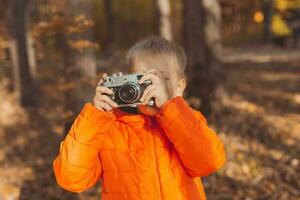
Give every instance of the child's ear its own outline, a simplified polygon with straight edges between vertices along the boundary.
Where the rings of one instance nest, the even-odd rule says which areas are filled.
[[[178,83],[177,94],[179,96],[183,96],[184,91],[186,87],[187,83],[185,78],[181,78]]]

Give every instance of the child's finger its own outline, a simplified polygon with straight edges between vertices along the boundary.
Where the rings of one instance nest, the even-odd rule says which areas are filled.
[[[104,94],[99,94],[101,95],[95,95],[95,99],[99,102],[104,102],[108,104],[112,107],[114,107],[112,105],[114,104],[112,99],[108,96]]]
[[[95,97],[94,95],[93,101],[93,105],[99,110],[103,111],[105,110],[101,107],[100,107],[98,102],[99,102],[96,95]]]
[[[99,107],[100,107],[106,111],[111,111],[112,109],[112,107],[106,103],[104,102],[99,102],[97,103]]]
[[[97,85],[98,86],[99,86],[103,83],[104,79],[108,76],[107,75],[105,72],[102,76],[102,77],[99,81]]]
[[[142,77],[139,81],[140,84],[144,82],[146,80],[151,80],[152,83],[155,84],[159,81],[158,77],[154,74],[147,74],[143,76]]]
[[[99,98],[109,105],[114,108],[118,107],[118,104],[112,100],[112,99],[105,95],[103,95]]]
[[[144,91],[142,97],[141,96],[140,101],[143,101],[148,92],[154,88],[156,88],[156,86],[154,85],[151,85],[147,86],[147,87]]]
[[[155,97],[155,92],[156,88],[152,88],[152,89],[148,91],[145,95],[143,102],[144,105],[147,104],[150,99]]]
[[[154,98],[155,100],[156,96],[156,92],[157,91],[153,90],[152,91],[151,90],[145,98],[144,103],[145,104],[147,104],[150,100],[150,99]]]
[[[97,86],[96,88],[96,92],[102,94],[113,94],[113,91],[110,89],[106,87],[102,86]]]

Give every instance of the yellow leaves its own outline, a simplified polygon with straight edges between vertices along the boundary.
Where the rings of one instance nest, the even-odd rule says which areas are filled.
[[[85,17],[87,16],[81,15],[79,15],[75,17],[74,20],[75,23],[80,23],[85,26],[88,27],[92,27],[96,24],[91,20],[89,20]]]
[[[66,0],[51,0],[50,2],[49,0],[48,6],[49,12],[52,13],[60,13],[65,12],[66,8],[67,8],[67,4]]]
[[[67,29],[67,34],[72,34],[81,33],[87,30],[88,29],[93,28],[95,26],[95,22],[93,20],[85,18],[87,17],[83,15],[77,15],[79,16],[75,16],[69,27]]]
[[[79,40],[68,40],[68,45],[72,48],[81,52],[82,51],[85,49],[91,48],[94,49],[99,49],[99,45],[96,43],[89,40],[86,40],[83,39]]]
[[[52,35],[56,33],[59,30],[63,29],[65,25],[65,20],[62,16],[56,15],[49,21],[41,21],[34,26],[32,31],[32,35],[37,38],[46,35]]]
[[[42,45],[55,45],[55,42],[59,42],[63,40],[66,41],[68,46],[77,51],[81,52],[87,49],[93,49],[97,50],[100,49],[99,44],[88,39],[94,37],[91,29],[95,26],[95,22],[83,15],[78,15],[69,20],[64,15],[56,14],[51,17],[49,21],[41,21],[34,26],[32,30],[32,35],[37,41],[41,39],[41,42],[36,42],[37,48],[43,48]],[[77,38],[76,40],[73,38]]]
[[[271,29],[274,35],[275,34],[277,36],[288,36],[292,34],[292,31],[287,24],[283,19],[281,15],[277,14],[274,14],[272,18]]]
[[[300,162],[299,159],[293,158],[295,159],[290,160],[292,161],[290,162],[293,167],[298,167]]]
[[[18,187],[12,184],[7,184],[6,182],[6,184],[1,182],[0,185],[0,199],[19,199],[21,189],[19,188],[21,187]]]
[[[7,43],[4,39],[4,38],[0,36],[0,63],[1,61],[6,59],[6,54],[4,50],[6,48],[7,44]]]
[[[193,107],[195,108],[199,108],[201,104],[201,99],[196,97],[189,97],[191,98],[187,99],[188,103]]]
[[[34,37],[40,37],[44,35],[52,35],[58,32],[64,32],[65,35],[79,34],[83,33],[88,30],[94,27],[95,26],[95,22],[91,19],[87,19],[86,16],[82,15],[75,16],[69,23],[63,15],[59,15],[57,14],[52,17],[49,21],[41,21],[34,26],[33,31],[32,33]]]
[[[57,85],[56,89],[59,91],[63,92],[73,90],[75,88],[75,84],[71,82],[67,82],[69,83],[65,83],[63,84]],[[53,89],[55,89],[54,87]]]
[[[77,22],[78,23],[84,20],[85,20],[85,16],[83,15],[79,15],[74,18],[74,22]]]
[[[61,16],[56,15],[56,16],[53,17],[51,23],[52,27],[57,27],[58,28],[63,26],[65,22],[64,23],[64,18]]]
[[[293,100],[295,103],[300,105],[300,93],[296,94],[295,94],[293,98]]]
[[[75,33],[79,33],[83,32],[83,30],[78,28],[79,27],[69,27],[67,28],[67,32],[68,34]]]
[[[70,110],[67,111],[63,113],[62,114],[62,118],[66,121],[68,119],[72,118],[75,114],[75,112]]]
[[[283,11],[289,9],[295,9],[300,8],[300,1],[298,0],[276,0],[275,3],[275,8],[277,8],[279,10]]]
[[[17,123],[22,125],[28,123],[29,117],[25,110],[18,102],[19,102],[19,98],[17,93],[16,92],[12,93],[8,91],[5,82],[4,84],[5,79],[0,79],[0,100],[1,98],[0,104],[0,108],[1,112],[0,113],[0,133],[1,131],[1,126],[12,126]]]
[[[253,18],[256,23],[262,23],[264,20],[264,15],[261,11],[257,11],[256,13],[255,11]]]
[[[6,46],[6,42],[4,38],[1,36],[0,37],[0,49],[5,47]]]
[[[258,105],[244,99],[239,95],[233,95],[233,99],[227,101],[225,105],[233,107],[239,110],[243,110],[248,112],[251,113],[263,113],[265,112],[264,108]]]
[[[284,10],[288,8],[289,6],[289,2],[286,0],[276,0],[275,3],[275,7],[280,10]]]

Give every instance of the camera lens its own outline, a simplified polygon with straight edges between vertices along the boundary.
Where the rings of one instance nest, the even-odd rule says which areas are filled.
[[[123,102],[127,103],[131,103],[135,102],[138,98],[140,94],[140,91],[139,86],[133,83],[127,83],[123,85],[122,85],[119,90],[119,97]]]

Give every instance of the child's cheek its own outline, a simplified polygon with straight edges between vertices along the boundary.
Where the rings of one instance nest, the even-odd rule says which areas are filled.
[[[172,98],[176,96],[177,96],[177,90],[178,90],[176,81],[175,80],[173,81],[167,81],[167,86],[169,94],[169,97]]]

